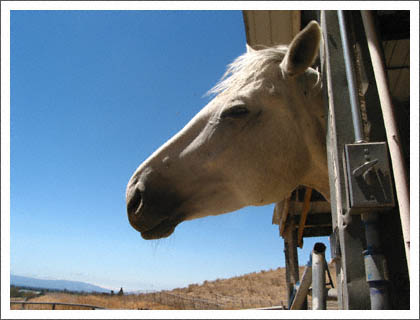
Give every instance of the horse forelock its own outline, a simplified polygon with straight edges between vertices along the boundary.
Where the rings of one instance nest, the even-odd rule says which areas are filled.
[[[267,48],[260,50],[247,52],[235,59],[232,63],[228,65],[226,72],[216,85],[207,92],[207,95],[217,95],[223,93],[228,93],[232,91],[236,91],[241,88],[250,83],[259,81],[266,76],[266,70],[274,64],[279,65],[282,61],[287,52],[287,46],[280,45],[276,47]]]

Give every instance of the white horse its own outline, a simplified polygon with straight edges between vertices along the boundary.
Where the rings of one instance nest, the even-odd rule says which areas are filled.
[[[248,52],[236,59],[229,67],[224,77],[210,92],[216,97],[196,115],[184,128],[156,151],[135,171],[128,184],[126,193],[127,209],[130,224],[139,231],[144,239],[156,239],[169,236],[181,221],[230,212],[249,205],[264,205],[283,200],[300,184],[317,190],[329,200],[329,189],[325,139],[326,133],[326,121],[323,109],[320,74],[311,67],[317,55],[321,38],[321,31],[317,22],[313,21],[293,39],[289,47],[283,46]]]

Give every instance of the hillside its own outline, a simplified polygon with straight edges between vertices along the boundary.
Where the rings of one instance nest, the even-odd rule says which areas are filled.
[[[285,268],[278,268],[274,270],[255,272],[227,279],[220,279],[213,281],[205,281],[201,284],[192,284],[185,288],[180,288],[163,292],[168,294],[180,297],[185,297],[198,298],[203,300],[203,304],[205,307],[205,301],[211,302],[219,305],[221,309],[233,309],[263,307],[276,306],[287,306],[286,279],[286,275]],[[335,271],[332,264],[329,268],[334,282],[335,280]],[[301,266],[299,272],[302,276],[305,267]],[[328,302],[329,308],[334,308],[334,303]]]
[[[285,286],[285,268],[279,268],[274,270],[255,272],[227,279],[218,279],[214,281],[205,281],[200,284],[192,284],[187,287],[145,294],[130,294],[121,296],[105,294],[82,294],[60,293],[50,293],[30,300],[32,301],[77,303],[90,304],[106,308],[119,309],[146,309],[155,310],[159,309],[178,310],[192,309],[199,310],[210,309],[222,309],[226,310],[255,308],[275,306],[287,306],[287,296]],[[337,305],[335,301],[327,301],[327,309],[336,309]],[[335,283],[335,269],[330,265],[331,274]],[[300,267],[301,276],[305,267]],[[311,300],[309,296],[308,302],[310,307]]]
[[[10,280],[11,285],[22,287],[35,288],[40,289],[59,290],[63,290],[85,292],[98,292],[109,293],[110,290],[94,285],[88,283],[76,281],[60,280],[46,280],[34,278],[15,275],[11,275]]]

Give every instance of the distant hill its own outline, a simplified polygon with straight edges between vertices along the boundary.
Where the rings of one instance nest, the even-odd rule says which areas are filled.
[[[33,288],[41,289],[59,290],[63,290],[83,292],[90,292],[109,293],[110,290],[84,282],[63,280],[46,280],[27,277],[15,275],[11,275],[10,282],[11,285]]]

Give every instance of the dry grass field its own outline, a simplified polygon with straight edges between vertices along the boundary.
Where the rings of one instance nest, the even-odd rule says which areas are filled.
[[[227,310],[256,308],[274,306],[287,306],[287,297],[285,287],[285,268],[280,268],[273,270],[256,272],[228,279],[218,279],[214,281],[205,281],[201,284],[192,284],[187,287],[153,293],[143,294],[116,295],[92,294],[50,293],[30,299],[31,302],[57,302],[94,305],[108,309],[122,309],[175,310],[184,310],[188,309],[197,310],[206,310],[222,309]],[[51,305],[26,305],[24,309],[51,309]],[[54,310],[86,309],[82,307],[61,306],[57,305]],[[336,309],[336,302],[328,301],[327,309]],[[335,269],[330,265],[330,271],[335,282]],[[12,305],[12,309],[21,309],[21,305]],[[300,267],[300,276],[303,272],[304,267]],[[311,298],[308,302],[310,308]]]
[[[108,309],[114,309],[135,310],[139,309],[160,310],[170,310],[175,308],[144,300],[139,299],[137,295],[129,295],[119,296],[115,295],[87,294],[64,293],[58,292],[60,293],[53,292],[55,293],[50,293],[28,300],[31,302],[56,302],[76,304],[83,304],[96,306]],[[46,304],[38,304],[36,305],[26,305],[24,309],[39,310],[51,310],[53,306]],[[90,310],[90,308],[71,306],[65,306],[57,305],[54,310]],[[13,304],[10,309],[18,310],[22,309],[21,305]]]

